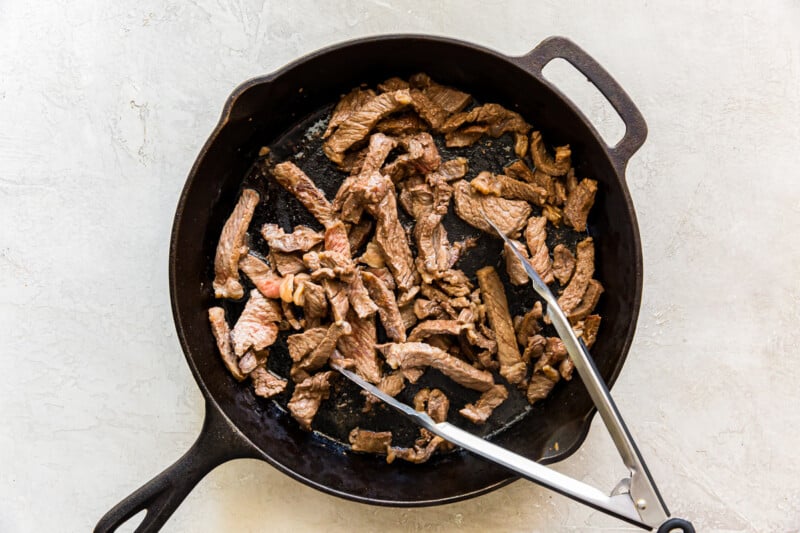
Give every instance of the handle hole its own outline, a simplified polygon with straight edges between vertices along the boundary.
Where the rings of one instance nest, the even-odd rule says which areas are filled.
[[[134,533],[139,526],[144,520],[148,511],[147,509],[143,509],[131,517],[117,528],[114,533]]]
[[[565,94],[590,120],[608,146],[613,147],[623,138],[626,128],[622,119],[608,101],[590,81],[567,61],[561,58],[555,58],[546,65],[542,71],[544,77]]]

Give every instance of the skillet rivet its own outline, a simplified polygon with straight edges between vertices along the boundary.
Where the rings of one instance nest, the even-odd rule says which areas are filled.
[[[645,510],[647,506],[647,504],[646,500],[642,499],[638,499],[636,503],[638,509],[643,510]]]

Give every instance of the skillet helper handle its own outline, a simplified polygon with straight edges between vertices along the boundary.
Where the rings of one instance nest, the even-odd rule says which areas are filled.
[[[675,531],[679,531],[682,533],[695,533],[695,529],[689,521],[679,518],[671,518],[666,521],[658,528],[657,533],[670,533]]]
[[[566,60],[592,83],[609,102],[620,116],[626,128],[624,136],[615,146],[606,148],[610,157],[617,170],[623,173],[630,158],[642,146],[647,136],[647,127],[642,115],[626,92],[597,61],[571,40],[556,36],[545,39],[533,50],[524,56],[517,58],[518,63],[524,68],[552,86],[541,74],[543,68],[552,60],[558,58]]]
[[[200,480],[213,469],[223,463],[236,458],[258,457],[254,446],[230,424],[215,405],[206,401],[206,415],[200,435],[190,449],[177,461],[115,506],[102,517],[94,529],[95,533],[112,533],[139,512],[146,510],[146,515],[134,532],[139,533],[152,533],[160,530],[165,523]]]

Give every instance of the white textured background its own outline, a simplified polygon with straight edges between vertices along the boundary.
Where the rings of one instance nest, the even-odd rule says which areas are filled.
[[[636,341],[614,393],[673,512],[692,518],[700,531],[798,531],[800,527],[800,401],[797,347],[800,343],[800,10],[798,2],[547,2],[250,2],[246,1],[34,2],[0,0],[0,489],[0,531],[87,531],[108,508],[186,451],[202,421],[201,398],[175,338],[167,292],[167,251],[173,211],[186,175],[230,91],[244,79],[270,71],[307,52],[347,38],[402,31],[453,36],[519,55],[549,35],[571,36],[613,74],[642,110],[651,131],[647,142],[628,167],[628,178],[641,224],[646,271],[644,298]],[[634,529],[524,482],[461,504],[415,510],[375,508],[339,500],[308,489],[258,461],[239,461],[223,465],[202,481],[168,524],[168,531],[577,531]],[[609,489],[624,472],[607,437],[597,423],[584,447],[558,469]],[[597,99],[587,99],[586,112],[606,128],[614,121]],[[567,81],[569,89],[586,88],[587,83]]]

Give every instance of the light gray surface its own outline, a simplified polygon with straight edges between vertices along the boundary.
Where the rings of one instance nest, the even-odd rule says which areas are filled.
[[[230,91],[243,79],[270,71],[307,52],[347,38],[400,31],[449,35],[520,55],[551,34],[570,36],[603,64],[631,95],[649,122],[650,138],[628,167],[628,177],[641,225],[646,274],[642,312],[632,353],[613,392],[673,512],[692,518],[700,531],[797,531],[800,526],[800,404],[798,358],[800,307],[800,31],[800,5],[795,2],[656,2],[457,2],[337,2],[147,2],[123,4],[106,2],[0,2],[0,414],[0,531],[87,531],[109,507],[187,450],[202,420],[201,399],[175,339],[167,293],[167,251],[173,210],[186,175]],[[364,530],[403,531],[554,531],[629,530],[625,526],[522,481],[476,500],[443,507],[412,510],[374,508],[342,501],[308,489],[258,461],[226,463],[202,481],[168,524],[167,531]],[[557,469],[609,489],[623,472],[609,440],[596,425],[581,451]],[[590,103],[586,110],[605,127],[613,122],[600,105]]]

